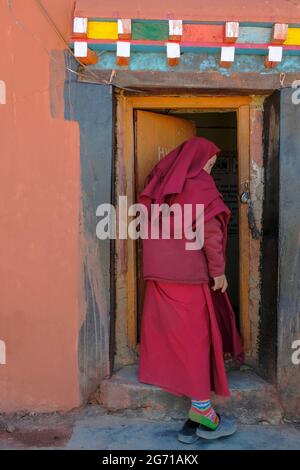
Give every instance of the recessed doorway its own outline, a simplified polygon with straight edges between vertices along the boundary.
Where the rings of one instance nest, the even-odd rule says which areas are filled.
[[[222,111],[224,112],[194,110],[189,112],[176,109],[172,110],[134,110],[135,134],[135,176],[136,200],[138,193],[142,190],[145,178],[157,162],[171,150],[183,141],[194,135],[205,137],[216,143],[222,151],[212,172],[218,188],[224,198],[225,203],[230,207],[232,215],[228,230],[227,255],[227,266],[226,273],[229,284],[228,291],[239,325],[239,237],[238,188],[237,127],[236,111]],[[136,244],[137,280],[137,343],[139,343],[141,326],[142,311],[144,292],[144,284],[142,270],[142,243],[139,239]]]
[[[161,97],[157,96],[137,97],[119,96],[117,109],[118,145],[121,158],[119,158],[119,175],[117,175],[117,195],[126,194],[129,204],[134,203],[146,176],[157,161],[167,153],[192,135],[204,136],[212,140],[223,150],[214,171],[214,178],[232,212],[232,217],[228,232],[227,271],[230,286],[228,291],[236,314],[246,353],[250,346],[249,301],[249,259],[250,253],[247,205],[240,202],[240,194],[249,183],[249,130],[251,98],[246,96],[200,97]],[[116,336],[117,352],[123,350],[124,364],[131,362],[130,353],[138,353],[140,335],[143,293],[143,285],[141,259],[141,247],[138,242],[129,239],[117,242],[117,287],[116,291],[117,321]]]

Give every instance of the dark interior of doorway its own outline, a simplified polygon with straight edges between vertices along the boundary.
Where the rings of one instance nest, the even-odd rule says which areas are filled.
[[[196,125],[196,132],[198,136],[206,137],[216,143],[221,149],[221,153],[215,166],[212,173],[217,185],[219,191],[223,194],[224,200],[231,210],[232,215],[228,230],[227,253],[226,273],[229,285],[228,293],[239,324],[239,236],[238,229],[239,225],[238,220],[238,180],[237,129],[237,121],[235,112],[227,111],[217,112],[207,111],[199,112],[199,110],[188,111],[184,111],[176,109],[168,110],[159,110],[160,114],[176,115],[182,118],[194,121]],[[138,343],[140,338],[142,311],[138,311]],[[150,112],[158,112],[157,109],[151,109]]]

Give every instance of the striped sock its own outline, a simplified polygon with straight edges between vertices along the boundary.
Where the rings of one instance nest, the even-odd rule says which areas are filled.
[[[219,423],[219,418],[212,406],[210,399],[201,401],[195,400],[191,400],[191,407],[189,413],[189,419],[190,419],[208,427],[213,430],[216,429]]]

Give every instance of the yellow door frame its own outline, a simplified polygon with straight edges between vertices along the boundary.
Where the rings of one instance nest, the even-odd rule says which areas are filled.
[[[127,195],[128,206],[135,202],[134,147],[134,109],[183,109],[205,111],[235,111],[237,115],[238,143],[238,177],[240,186],[239,191],[243,191],[244,183],[250,181],[250,105],[252,100],[251,96],[184,96],[180,97],[152,96],[136,97],[120,94],[117,98],[117,118],[118,122],[117,135],[117,143],[118,159],[122,167],[122,175],[117,178],[117,188],[116,195]],[[240,261],[239,274],[240,304],[240,324],[244,347],[246,353],[251,347],[249,308],[249,272],[250,242],[246,204],[239,204],[239,256]],[[136,280],[136,258],[135,241],[128,238],[123,246],[121,257],[125,258],[127,265],[125,269],[126,273],[127,303],[127,333],[128,347],[135,352],[137,344],[137,303]],[[119,261],[121,253],[116,253]],[[119,304],[117,299],[117,310]]]

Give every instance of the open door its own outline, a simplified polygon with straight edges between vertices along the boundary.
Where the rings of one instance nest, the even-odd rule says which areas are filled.
[[[196,134],[196,124],[189,120],[152,112],[135,110],[135,157],[136,197],[144,187],[145,179],[157,162],[169,152],[183,142]],[[144,291],[144,286],[142,260],[142,241],[138,239],[137,246],[137,254],[136,258],[137,262],[137,321],[138,343],[139,339]]]
[[[235,291],[230,293],[237,306],[236,310],[245,351],[250,357],[256,346],[256,337],[252,335],[249,307],[249,294],[250,286],[249,279],[251,236],[249,212],[249,199],[244,200],[244,193],[250,189],[250,105],[253,98],[246,96],[178,96],[174,97],[154,96],[139,97],[123,95],[117,98],[118,134],[121,138],[117,157],[122,169],[120,177],[116,179],[116,194],[124,194],[125,188],[129,206],[134,203],[143,186],[146,177],[157,162],[168,152],[193,135],[203,136],[215,141],[222,150],[224,158],[216,170],[219,175],[214,175],[223,193],[228,195],[226,202],[235,214],[235,233],[229,251],[228,274],[232,275],[230,281]],[[118,322],[118,332],[116,339],[118,350],[117,356],[120,363],[128,364],[128,358],[124,351],[124,343],[128,346],[129,354],[135,358],[138,351],[144,285],[142,276],[141,247],[136,240],[129,239],[117,245],[116,317]],[[224,192],[224,185],[228,187],[228,191]],[[230,251],[234,249],[234,257]],[[232,263],[235,269],[233,274]]]

